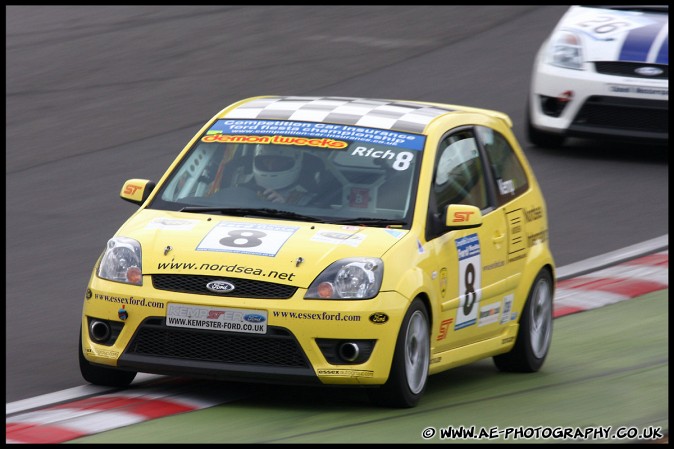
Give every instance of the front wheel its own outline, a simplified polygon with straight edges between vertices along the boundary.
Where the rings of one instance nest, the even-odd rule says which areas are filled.
[[[563,145],[566,139],[564,135],[547,132],[537,129],[532,123],[530,106],[527,104],[526,115],[526,130],[527,140],[534,145],[538,147],[557,149]]]
[[[78,350],[80,371],[83,378],[88,382],[95,385],[118,387],[127,387],[134,379],[137,373],[132,371],[126,371],[94,365],[87,361],[83,354],[82,347],[82,329],[80,329],[79,346]]]
[[[520,321],[520,325],[515,345],[510,352],[492,357],[499,371],[514,372],[537,372],[543,364],[550,348],[552,336],[553,289],[552,276],[548,270],[543,269],[538,274],[531,287]]]
[[[416,406],[426,388],[428,376],[430,359],[430,330],[428,313],[422,300],[416,299],[411,305],[406,314],[397,338],[395,350],[390,373],[387,382],[381,387],[368,390],[371,401],[377,405],[389,407],[408,408]]]

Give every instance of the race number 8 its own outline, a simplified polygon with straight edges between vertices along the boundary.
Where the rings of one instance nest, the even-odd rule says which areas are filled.
[[[476,300],[476,294],[474,285],[475,279],[475,269],[473,264],[469,263],[466,267],[464,278],[465,284],[465,299],[463,309],[464,315],[469,315],[471,311]]]
[[[408,169],[414,157],[413,153],[404,151],[397,154],[394,163],[392,164],[392,168],[399,171],[403,171]]]
[[[266,233],[255,230],[230,230],[227,235],[229,236],[219,240],[220,244],[227,247],[246,248],[259,246],[263,243],[261,239],[267,235]]]

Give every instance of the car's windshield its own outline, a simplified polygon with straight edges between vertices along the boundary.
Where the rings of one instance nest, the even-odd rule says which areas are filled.
[[[258,208],[298,214],[328,221],[368,220],[385,225],[387,220],[409,224],[414,204],[417,180],[425,138],[421,135],[360,127],[307,122],[218,119],[175,168],[162,186],[149,207],[157,209],[214,212],[219,209],[224,213],[235,213]],[[279,218],[289,218],[290,214],[280,213]]]

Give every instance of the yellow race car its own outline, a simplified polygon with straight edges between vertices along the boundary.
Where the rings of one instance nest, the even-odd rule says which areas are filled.
[[[119,196],[140,206],[107,243],[94,268],[85,294],[78,352],[83,379],[96,385],[127,386],[139,372],[241,381],[366,387],[374,404],[413,408],[423,395],[429,375],[491,356],[499,370],[534,372],[542,366],[551,344],[555,267],[549,246],[546,206],[537,181],[513,133],[510,117],[500,112],[447,104],[361,98],[270,96],[242,100],[220,111],[195,135],[157,183],[142,178],[125,181]]]

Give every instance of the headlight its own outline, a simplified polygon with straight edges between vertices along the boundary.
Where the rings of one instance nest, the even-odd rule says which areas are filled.
[[[304,298],[309,299],[369,299],[374,297],[378,294],[383,278],[383,261],[378,258],[348,258],[334,262],[319,275],[310,286]]]
[[[98,276],[104,279],[137,285],[142,285],[142,270],[141,247],[138,241],[124,237],[114,237],[108,241],[98,271]]]
[[[568,31],[563,31],[554,35],[551,40],[547,62],[553,65],[565,68],[579,70],[583,70],[583,57],[581,44],[581,40],[578,35]]]

